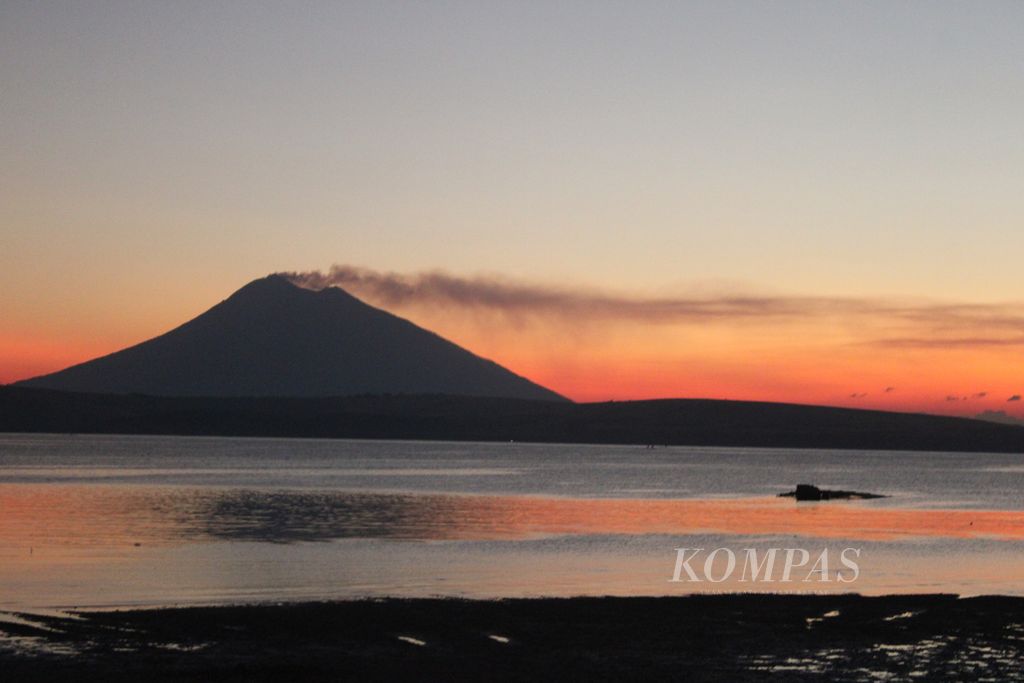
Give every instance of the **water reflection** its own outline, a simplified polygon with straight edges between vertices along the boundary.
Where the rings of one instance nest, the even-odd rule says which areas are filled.
[[[122,605],[400,595],[459,595],[481,597],[528,595],[656,595],[701,589],[669,583],[677,547],[829,547],[835,552],[849,542],[866,546],[861,582],[830,589],[881,593],[927,591],[1020,593],[1023,566],[1024,512],[897,509],[869,504],[798,504],[788,499],[601,499],[518,496],[423,494],[157,486],[0,484],[0,606]],[[714,584],[714,590],[780,590],[780,585]]]
[[[683,535],[701,533],[749,535],[781,534],[820,538],[891,540],[918,537],[1024,539],[1024,512],[981,510],[922,510],[880,507],[865,503],[798,504],[788,499],[585,499],[556,497],[378,493],[295,490],[253,490],[229,488],[90,486],[41,486],[0,484],[0,540],[6,546],[92,546],[232,540],[288,543],[352,538],[418,540],[514,540],[556,535]]]
[[[153,604],[405,595],[521,596],[528,595],[661,595],[701,589],[669,582],[677,547],[828,547],[836,553],[848,544],[865,547],[859,583],[835,588],[870,593],[916,592],[1024,593],[1024,466],[1019,455],[617,447],[149,437],[0,436],[0,607]],[[825,487],[886,493],[891,498],[861,503],[801,504],[769,497],[800,481],[810,481]],[[749,584],[715,584],[713,590],[757,590]]]
[[[711,448],[646,449],[628,446],[382,442],[209,438],[33,435],[0,435],[0,483],[74,485],[111,484],[192,487],[233,487],[266,491],[288,489],[382,492],[558,496],[578,498],[693,498],[766,496],[792,489],[796,482],[810,482],[826,488],[878,492],[892,496],[879,504],[888,507],[1024,510],[1024,455]]]

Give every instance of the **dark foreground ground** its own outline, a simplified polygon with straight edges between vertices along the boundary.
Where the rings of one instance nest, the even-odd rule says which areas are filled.
[[[227,681],[340,680],[763,680],[1024,680],[1024,598],[988,597],[961,599],[948,595],[879,597],[714,595],[673,598],[594,598],[487,601],[398,600],[81,613],[81,619],[29,616],[28,623],[0,614],[0,670],[4,681],[61,680]]]

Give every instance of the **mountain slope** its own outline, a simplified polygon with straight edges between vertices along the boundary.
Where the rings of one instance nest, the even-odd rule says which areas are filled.
[[[295,397],[395,393],[432,393],[548,400],[566,399],[403,319],[368,305],[336,287],[315,291],[299,288],[280,276],[273,275],[252,282],[200,316],[163,335],[124,350],[50,374],[19,382],[20,386],[71,391],[123,394],[136,393],[163,396],[290,396]]]

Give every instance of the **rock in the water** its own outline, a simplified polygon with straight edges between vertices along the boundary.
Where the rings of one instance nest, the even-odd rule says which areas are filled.
[[[874,499],[887,497],[879,494],[848,491],[820,489],[815,486],[807,484],[798,484],[795,490],[790,492],[779,494],[779,497],[794,497],[798,501],[812,501],[854,499]]]

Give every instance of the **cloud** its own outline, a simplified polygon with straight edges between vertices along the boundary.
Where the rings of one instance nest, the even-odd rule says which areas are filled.
[[[872,345],[894,348],[966,348],[991,347],[1007,347],[1024,346],[1024,336],[992,337],[946,337],[938,336],[933,338],[915,337],[891,338],[872,341]]]
[[[974,399],[980,399],[984,398],[988,396],[988,392],[986,391],[981,391],[983,392],[978,392],[974,394],[972,394],[971,398]]]
[[[1011,396],[1011,397],[1007,399],[1007,402],[1016,402],[1021,401],[1021,395],[1017,394]]]
[[[945,399],[948,402],[954,402],[964,400],[966,400],[966,397],[957,396],[955,395],[947,395]]]
[[[575,321],[589,318],[651,323],[778,322],[832,318],[856,324],[861,343],[889,348],[959,348],[1024,346],[1024,304],[962,304],[835,297],[718,294],[706,296],[638,296],[585,287],[555,286],[497,276],[463,276],[440,271],[405,273],[386,272],[348,265],[333,265],[328,272],[316,271],[278,273],[301,286],[313,289],[336,286],[384,307],[427,306],[520,316],[545,316]]]
[[[884,389],[884,393],[891,393],[895,391],[895,387],[889,386]]]

